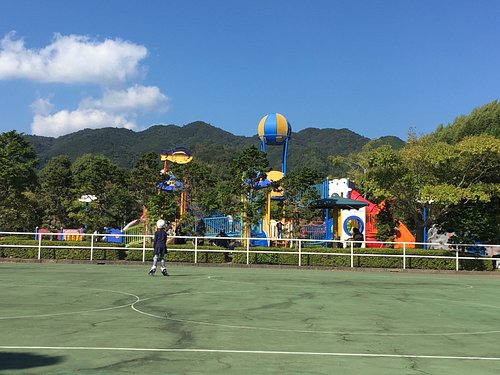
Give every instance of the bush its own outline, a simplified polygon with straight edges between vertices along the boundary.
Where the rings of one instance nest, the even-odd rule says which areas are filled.
[[[354,248],[353,267],[367,268],[403,269],[403,249],[381,248]],[[343,255],[301,254],[301,266],[330,267],[350,267],[350,249],[342,248],[325,248],[318,246],[310,246],[302,251],[309,253],[322,253],[341,254]],[[249,264],[298,265],[298,255],[289,253],[296,250],[277,248],[256,248],[251,251],[262,251],[262,253],[251,253],[249,257]],[[418,258],[406,257],[406,269],[422,269],[455,270],[455,259],[433,258]],[[459,270],[494,270],[492,262],[477,258],[468,260],[459,259]],[[456,253],[443,250],[406,249],[406,255],[454,257]],[[246,253],[233,254],[233,263],[246,264]],[[357,254],[390,255],[395,256],[355,256]],[[459,257],[475,257],[467,253],[459,253]],[[267,250],[274,252],[266,254]]]
[[[402,249],[382,248],[354,248],[353,266],[360,268],[375,268],[398,269],[403,269]],[[351,266],[350,248],[326,248],[319,245],[309,245],[301,251],[308,254],[301,254],[301,266],[344,268]],[[406,269],[456,270],[455,252],[443,250],[406,249]],[[90,241],[57,241],[43,240],[42,245],[47,247],[41,249],[41,259],[90,260]],[[283,265],[298,266],[298,254],[290,254],[298,249],[263,247],[252,247],[249,257],[249,264]],[[38,241],[20,236],[0,238],[0,253],[0,258],[33,259],[38,259]],[[93,260],[113,260],[142,261],[143,254],[142,243],[135,249],[125,248],[123,244],[94,242]],[[171,245],[166,257],[166,262],[173,262],[194,263],[195,254],[191,243]],[[469,253],[459,253],[459,257],[466,257],[471,259],[459,259],[459,270],[490,271],[495,269],[494,262],[486,260]],[[227,263],[229,253],[205,251],[202,250],[221,250],[222,248],[208,245],[198,247],[197,263]],[[232,252],[230,258],[233,264],[247,264],[246,247],[238,247],[233,250],[244,250],[240,253]],[[153,258],[153,251],[149,246],[146,251],[145,261],[151,262]],[[410,255],[445,257],[452,257],[451,259],[439,258],[414,258]],[[362,254],[385,255],[390,256],[359,256]],[[106,249],[102,247],[111,247],[119,249]]]
[[[177,244],[168,246],[166,258],[166,262],[173,262],[194,263],[195,257],[194,251],[182,251],[182,249],[191,249],[194,247],[190,244]],[[207,246],[199,246],[198,248],[197,263],[226,263],[224,253],[216,252],[203,252],[203,250],[221,249],[219,247]],[[142,261],[143,255],[143,250],[135,249],[128,249],[126,260],[135,261]],[[154,254],[152,248],[146,248],[145,261],[152,261]]]
[[[41,248],[41,259],[50,259],[59,260],[63,259],[72,260],[90,260],[91,249],[90,251],[91,241],[55,241],[45,240],[40,244],[47,247]],[[30,259],[38,259],[38,240],[29,240],[10,237],[0,239],[0,245],[13,245],[11,246],[0,247],[0,258]],[[93,260],[118,260],[126,258],[126,249],[102,249],[102,247],[122,247],[122,244],[95,242],[93,252]],[[80,248],[84,246],[87,248]]]

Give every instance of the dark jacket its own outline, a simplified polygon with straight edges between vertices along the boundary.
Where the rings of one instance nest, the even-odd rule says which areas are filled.
[[[352,239],[355,241],[364,241],[364,235],[358,230],[360,229],[355,228],[353,232],[354,232],[353,235]],[[361,244],[362,243],[358,242],[353,244],[354,247],[361,247]]]
[[[229,248],[229,239],[225,238],[221,238],[223,239],[218,239],[215,241],[217,246],[223,247],[225,248]],[[229,236],[225,233],[226,232],[221,230],[217,236],[218,237],[225,237]]]
[[[165,228],[160,228],[155,232],[154,237],[154,253],[156,254],[165,253],[167,249],[166,244],[167,238],[167,234],[164,229]]]

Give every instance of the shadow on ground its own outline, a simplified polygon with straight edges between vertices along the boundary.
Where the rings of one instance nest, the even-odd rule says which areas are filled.
[[[5,370],[24,369],[45,366],[53,365],[59,363],[63,361],[64,357],[60,356],[56,356],[40,355],[31,353],[17,352],[0,352],[0,371]]]

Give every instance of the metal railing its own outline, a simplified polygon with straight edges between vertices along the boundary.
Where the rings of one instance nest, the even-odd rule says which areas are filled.
[[[168,245],[168,251],[194,252],[194,263],[198,263],[198,253],[237,253],[246,254],[246,265],[250,264],[250,254],[275,254],[298,255],[298,266],[302,267],[302,255],[316,255],[350,257],[350,267],[355,268],[354,261],[355,257],[394,257],[402,259],[402,269],[406,269],[407,261],[412,258],[447,259],[455,261],[455,270],[459,271],[459,260],[479,259],[483,261],[496,261],[496,268],[500,268],[500,257],[493,257],[500,253],[500,245],[434,243],[402,242],[383,242],[389,249],[395,245],[402,246],[402,254],[394,253],[381,254],[377,253],[362,253],[354,251],[364,244],[369,244],[370,241],[349,241],[327,240],[322,241],[325,247],[334,249],[341,245],[350,250],[349,252],[321,251],[307,251],[307,246],[318,242],[314,239],[288,239],[268,238],[271,244],[280,244],[287,247],[286,251],[269,248],[252,248],[250,245],[253,240],[262,240],[262,238],[240,237],[225,237],[175,236],[174,239],[182,239],[193,247],[176,248],[174,244]],[[84,249],[89,250],[89,261],[94,261],[94,249],[105,250],[142,250],[142,262],[146,262],[146,255],[148,251],[153,251],[151,244],[154,235],[135,234],[131,235],[125,234],[117,234],[114,236],[133,237],[133,243],[140,243],[141,247],[103,246],[102,239],[110,235],[106,233],[81,234],[86,241],[81,241],[81,246],[73,241],[71,245],[63,245],[64,241],[56,241],[58,245],[49,245],[43,244],[43,239],[61,235],[61,233],[9,232],[0,232],[0,248],[33,248],[38,250],[37,259],[42,260],[42,249]],[[424,245],[433,246],[448,247],[449,255],[425,255],[407,254],[407,249],[418,247],[424,248]],[[202,240],[214,243],[222,239],[226,239],[233,243],[241,245],[228,248],[201,248],[199,244]],[[21,244],[9,243],[8,237],[21,236],[27,239],[36,239],[37,244]],[[490,252],[490,257],[484,256],[477,253],[478,246]],[[467,248],[476,251],[468,256],[460,256],[460,252],[467,252]],[[373,243],[381,244],[381,240]],[[15,243],[20,239],[16,237]]]

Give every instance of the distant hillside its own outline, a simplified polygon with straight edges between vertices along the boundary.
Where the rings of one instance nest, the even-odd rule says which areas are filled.
[[[441,141],[452,144],[458,143],[466,137],[484,134],[488,134],[500,139],[500,101],[494,101],[472,110],[470,114],[457,117],[452,123],[445,126],[439,125],[436,131],[427,136],[435,141]]]
[[[183,145],[191,150],[195,158],[211,164],[227,165],[241,149],[254,145],[260,148],[260,141],[257,135],[250,137],[238,136],[203,122],[194,122],[181,127],[174,125],[155,125],[143,131],[139,132],[118,128],[88,129],[56,138],[26,135],[26,139],[33,145],[39,158],[39,168],[43,167],[50,158],[60,155],[68,155],[72,161],[87,153],[106,155],[115,163],[125,168],[131,168],[143,153],[154,152]],[[330,155],[345,155],[358,152],[370,139],[357,134],[347,129],[326,129],[308,128],[292,134],[292,138],[289,144],[287,163],[289,171],[306,166],[315,168],[325,173],[329,173],[330,167],[327,160]],[[267,146],[268,157],[273,168],[279,169],[281,163],[282,147]],[[382,144],[388,143],[398,148],[405,144],[398,137],[383,137],[376,141]]]

